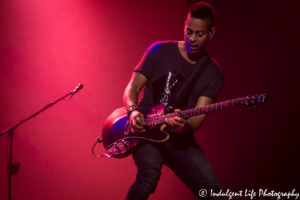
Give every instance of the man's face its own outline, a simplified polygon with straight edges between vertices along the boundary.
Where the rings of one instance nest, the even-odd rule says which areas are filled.
[[[197,55],[201,55],[204,51],[209,42],[210,39],[212,38],[215,31],[215,28],[210,28],[210,22],[208,18],[202,19],[191,18],[189,14],[185,23],[184,37],[185,43],[185,49],[189,54],[197,56]]]

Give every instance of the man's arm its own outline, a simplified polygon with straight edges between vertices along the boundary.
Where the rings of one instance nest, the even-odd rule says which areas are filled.
[[[186,120],[182,118],[178,117],[172,118],[168,120],[166,120],[166,123],[177,132],[183,134],[189,133],[191,131],[195,132],[196,131],[200,128],[207,114],[203,114],[195,116],[189,118]],[[212,103],[213,103],[212,99],[208,97],[202,96],[200,96],[195,107],[200,107],[208,105]]]
[[[142,74],[134,71],[129,82],[125,90],[123,97],[123,101],[126,108],[127,108],[131,105],[136,105],[138,102],[138,97],[139,93],[146,83],[148,81],[146,77]],[[130,123],[134,125],[133,132],[139,133],[145,131],[145,129],[143,129],[143,125],[145,125],[144,117],[143,114],[138,111],[133,111],[130,115]],[[139,119],[139,122],[137,122],[137,119]]]

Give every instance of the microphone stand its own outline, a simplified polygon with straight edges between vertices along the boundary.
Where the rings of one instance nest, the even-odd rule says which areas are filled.
[[[12,163],[12,148],[14,133],[18,126],[22,124],[28,120],[36,116],[45,110],[54,105],[60,101],[64,99],[68,96],[71,95],[70,99],[67,100],[71,100],[72,96],[78,92],[78,91],[84,87],[82,86],[84,85],[80,84],[72,91],[71,91],[66,95],[54,102],[47,105],[42,109],[29,117],[21,121],[17,124],[6,130],[1,133],[0,136],[5,136],[7,133],[10,138],[10,142],[9,159],[7,168],[8,182],[8,200],[12,200],[11,191],[11,179],[12,175],[17,175],[17,172],[18,174],[20,164],[17,162]]]

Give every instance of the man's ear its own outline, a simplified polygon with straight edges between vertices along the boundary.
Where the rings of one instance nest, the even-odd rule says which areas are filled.
[[[215,27],[212,27],[209,34],[210,34],[209,39],[211,40],[214,35],[215,31]]]

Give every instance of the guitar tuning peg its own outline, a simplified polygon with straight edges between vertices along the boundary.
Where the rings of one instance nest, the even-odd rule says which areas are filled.
[[[247,110],[250,111],[251,111],[251,107],[248,107]]]

